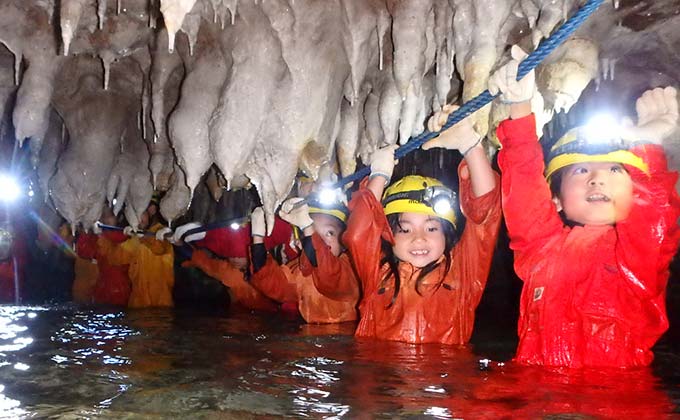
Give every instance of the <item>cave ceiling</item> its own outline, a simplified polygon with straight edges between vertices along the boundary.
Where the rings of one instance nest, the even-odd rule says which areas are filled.
[[[576,0],[41,0],[0,0],[0,107],[3,167],[9,167],[15,140],[30,169],[41,198],[71,224],[89,228],[108,204],[135,226],[155,190],[164,193],[160,206],[163,216],[171,222],[184,214],[200,193],[219,200],[223,192],[254,185],[271,222],[274,210],[290,191],[299,169],[315,178],[335,170],[347,176],[379,146],[404,142],[423,131],[425,120],[445,103],[470,99],[485,89],[489,74],[507,58],[508,46],[517,43],[530,51],[583,3]],[[607,2],[536,70],[539,91],[534,106],[541,129],[555,114],[569,111],[577,101],[585,109],[625,104],[650,87],[680,84],[680,0]],[[494,145],[494,128],[508,113],[502,104],[492,104],[473,115],[476,127]]]

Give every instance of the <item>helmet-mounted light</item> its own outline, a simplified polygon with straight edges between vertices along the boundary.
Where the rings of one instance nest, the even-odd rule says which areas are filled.
[[[345,204],[346,200],[345,194],[340,187],[334,189],[327,187],[323,188],[306,199],[297,203],[293,208],[307,204],[309,209],[309,214],[324,214],[335,217],[345,224],[347,222],[348,211]]]
[[[317,201],[321,204],[325,206],[331,206],[338,203],[342,202],[342,193],[341,189],[332,189],[328,187],[325,187],[316,193],[317,197]]]
[[[562,168],[576,163],[589,162],[617,162],[635,167],[646,173],[648,169],[647,164],[639,157],[629,151],[631,144],[623,138],[623,128],[612,115],[600,114],[590,119],[587,124],[571,129],[558,140],[551,148],[548,154],[545,175],[549,181],[553,174]]]

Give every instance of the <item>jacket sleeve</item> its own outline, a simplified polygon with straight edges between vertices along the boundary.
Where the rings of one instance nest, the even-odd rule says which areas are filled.
[[[382,205],[375,197],[371,191],[366,188],[367,180],[361,182],[360,189],[353,194],[348,206],[350,213],[347,224],[347,228],[343,236],[343,242],[347,248],[361,285],[364,291],[376,288],[379,281],[380,261],[382,257],[381,246],[381,238],[394,244],[394,238],[384,213]]]
[[[486,284],[497,239],[502,215],[501,206],[501,194],[500,177],[496,174],[496,187],[491,191],[479,197],[474,196],[470,179],[461,175],[462,170],[466,165],[464,160],[459,167],[459,189],[461,200],[461,207],[466,219],[466,223],[464,231],[459,242],[452,251],[452,260],[457,267],[463,287],[470,303],[476,306],[480,300]]]
[[[639,145],[630,150],[642,159],[649,166],[647,174],[634,167],[626,166],[633,181],[633,205],[627,218],[616,225],[618,237],[616,253],[621,270],[633,291],[643,297],[655,297],[665,291],[668,275],[668,267],[677,249],[680,238],[680,230],[677,223],[680,215],[680,198],[676,192],[675,185],[678,178],[677,172],[668,171],[665,154],[662,147],[657,145]]]
[[[514,120],[505,120],[498,127],[497,134],[502,146],[498,158],[499,166],[501,170],[502,204],[510,241],[510,246],[520,258],[528,251],[545,248],[548,242],[562,231],[563,223],[553,202],[550,188],[544,176],[544,163],[543,154],[535,132],[535,118],[532,114],[526,117]],[[520,277],[525,277],[519,272]]]
[[[337,257],[333,255],[328,247],[317,233],[312,234],[312,242],[316,254],[317,266],[313,267],[306,254],[302,253],[300,260],[301,269],[303,273],[308,271],[312,273],[314,284],[318,292],[325,296],[335,300],[345,300],[358,298],[359,292],[359,288],[358,281],[348,257],[343,254]]]
[[[251,284],[263,294],[271,299],[282,303],[287,302],[298,302],[298,286],[295,280],[295,276],[288,265],[280,266],[270,254],[265,264],[262,268],[252,275],[250,280]]]
[[[241,271],[230,263],[229,261],[211,257],[204,251],[198,249],[193,252],[191,260],[185,261],[182,265],[185,267],[197,267],[209,276],[219,280],[225,285],[230,288],[235,289],[239,288],[243,282],[243,275]]]

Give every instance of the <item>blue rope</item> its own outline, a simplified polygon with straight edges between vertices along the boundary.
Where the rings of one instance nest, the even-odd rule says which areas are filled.
[[[522,78],[541,63],[551,52],[561,44],[602,4],[604,0],[588,0],[586,4],[582,7],[562,25],[549,37],[543,40],[536,49],[524,60],[519,64],[517,80]],[[486,90],[468,101],[455,111],[451,113],[442,128],[444,130],[449,128],[489,103],[496,97]],[[427,141],[438,136],[440,132],[425,132],[411,139],[395,151],[395,158],[398,159],[419,148]],[[370,174],[370,167],[368,166],[352,174],[337,181],[331,188],[337,188],[349,183],[359,180]]]
[[[530,54],[518,67],[518,80],[535,68],[548,55],[578,28],[605,0],[589,0],[580,9],[555,31],[552,35],[541,42],[535,51]],[[464,104],[454,112],[450,114],[447,121],[443,126],[442,131],[449,128],[492,101],[495,97],[486,90]],[[405,144],[395,151],[395,158],[398,159],[419,148],[427,141],[438,136],[439,132],[426,132],[412,138]],[[342,178],[332,185],[331,188],[338,188],[344,185],[361,179],[370,174],[370,167],[366,167],[346,177]],[[183,237],[192,234],[228,226],[232,221],[217,222],[187,231]],[[306,203],[305,199],[295,206],[299,206]]]

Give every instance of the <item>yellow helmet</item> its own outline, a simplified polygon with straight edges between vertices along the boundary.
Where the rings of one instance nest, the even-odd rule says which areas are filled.
[[[408,212],[424,214],[439,217],[448,221],[456,228],[456,215],[454,209],[454,205],[456,201],[456,194],[437,179],[415,175],[411,175],[403,178],[392,184],[385,192],[383,196],[382,202],[384,209],[386,215]]]
[[[314,199],[310,199],[308,202],[309,214],[323,214],[335,217],[345,224],[349,213],[347,207],[340,202],[331,204],[321,204],[318,200]]]
[[[591,162],[615,162],[635,167],[648,174],[648,166],[642,159],[629,151],[630,144],[619,138],[593,138],[584,126],[571,129],[552,146],[548,155],[548,161],[545,172],[546,179],[550,180],[551,176],[557,171],[565,167],[576,163]]]

